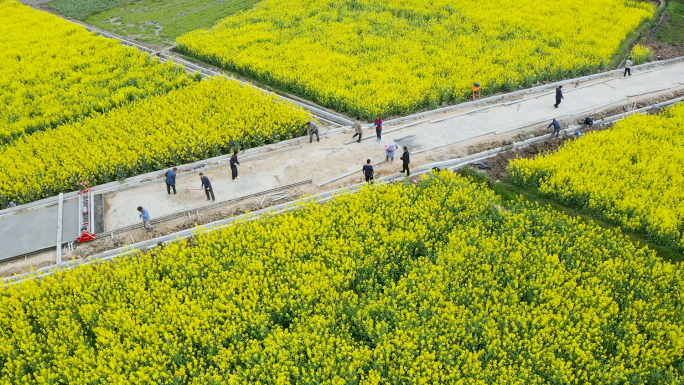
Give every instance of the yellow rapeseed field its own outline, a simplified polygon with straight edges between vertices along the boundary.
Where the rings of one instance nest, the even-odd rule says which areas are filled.
[[[15,1],[0,1],[0,146],[21,136],[48,129],[111,109],[129,102],[160,94],[189,84],[193,81],[181,68],[171,64],[162,64],[133,48],[124,47],[116,41],[95,36],[82,27],[46,13],[34,10]]]
[[[77,190],[77,181],[88,180],[94,184],[102,183],[222,154],[235,149],[239,150],[292,138],[304,134],[307,115],[304,110],[248,86],[244,86],[232,80],[212,79],[117,108],[109,112],[22,138],[0,148],[0,208],[12,200],[19,204],[51,196],[60,192]]]
[[[469,94],[474,81],[480,83],[485,94],[531,85],[540,80],[553,80],[583,74],[606,66],[627,35],[654,13],[654,6],[645,0],[564,0],[548,1],[526,0],[336,0],[326,1],[304,0],[264,0],[253,8],[226,18],[209,30],[196,30],[177,38],[178,49],[208,62],[292,91],[326,106],[368,118],[377,115],[406,114],[425,107],[434,108],[442,103],[463,101]]]
[[[143,254],[63,272],[42,279],[0,288],[0,384],[463,384],[681,384],[684,380],[684,312],[684,277],[681,266],[663,262],[647,249],[638,249],[622,235],[523,201],[503,201],[491,191],[446,172],[423,179],[418,186],[397,185],[365,188],[357,194],[340,196],[325,204],[303,203],[298,210],[233,225]]]
[[[518,184],[536,187],[543,194],[554,198],[563,203],[584,208],[630,230],[641,232],[657,242],[684,251],[684,104],[680,103],[659,115],[636,115],[619,122],[610,130],[592,133],[562,146],[557,152],[532,159],[517,159],[510,164],[509,169],[513,181]]]

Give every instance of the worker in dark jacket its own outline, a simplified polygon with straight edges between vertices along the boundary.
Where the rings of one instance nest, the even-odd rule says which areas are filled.
[[[557,87],[555,91],[556,91],[555,98],[556,102],[554,105],[555,108],[559,108],[558,107],[561,102],[561,99],[564,99],[564,97],[562,93],[562,85],[561,85]]]
[[[238,178],[238,174],[237,165],[239,165],[240,164],[237,157],[238,153],[236,149],[230,159],[230,164],[232,176],[232,180],[234,181]]]
[[[366,166],[365,164],[362,168],[363,175],[364,173],[366,183],[368,183],[373,184],[374,174],[374,170],[370,159],[367,159]]]
[[[555,119],[553,119],[553,120],[549,126],[546,128],[549,128],[553,127],[554,131],[552,132],[551,137],[552,137],[555,135],[557,139],[559,137],[559,133],[561,130],[561,126],[559,122]]]
[[[210,200],[215,201],[215,197],[213,191],[211,183],[208,177],[207,177],[203,175],[205,174],[201,173],[199,175],[202,183],[201,187],[205,189],[206,197],[207,195],[207,200]]]
[[[165,179],[167,190],[167,192],[170,196],[171,192],[171,189],[173,189],[174,196],[176,193],[176,186],[175,188],[176,181],[175,183],[177,168],[174,167],[172,170],[168,170],[165,174]]]
[[[400,158],[402,161],[403,167],[401,171],[402,173],[406,172],[406,176],[410,176],[409,166],[410,162],[410,155],[406,146],[404,146],[402,155]]]

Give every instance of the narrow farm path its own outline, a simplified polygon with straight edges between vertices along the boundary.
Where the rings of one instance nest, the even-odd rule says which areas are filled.
[[[236,182],[231,180],[229,166],[205,172],[212,182],[217,201],[230,200],[285,185],[311,179],[314,183],[297,188],[296,194],[312,194],[330,190],[362,180],[361,167],[368,158],[375,164],[385,160],[384,144],[395,142],[411,151],[411,167],[461,156],[486,143],[510,141],[546,127],[554,117],[564,124],[575,122],[589,115],[597,116],[603,110],[646,102],[653,103],[656,99],[684,92],[684,60],[641,71],[634,71],[631,77],[624,78],[616,75],[566,85],[563,89],[566,99],[555,109],[553,89],[509,98],[502,94],[502,99],[485,105],[457,108],[384,127],[385,133],[380,143],[376,142],[374,129],[365,129],[363,141],[350,143],[352,133],[329,136],[292,150],[253,160],[241,158],[240,177]],[[178,195],[167,195],[163,179],[143,187],[127,189],[106,197],[105,223],[107,230],[116,230],[139,222],[137,206],[147,207],[153,218],[184,211],[190,211],[209,204],[200,188],[199,171],[177,179]],[[402,168],[397,154],[394,164],[380,164],[375,170],[382,176],[397,172]],[[326,182],[355,170],[359,171],[319,187]]]

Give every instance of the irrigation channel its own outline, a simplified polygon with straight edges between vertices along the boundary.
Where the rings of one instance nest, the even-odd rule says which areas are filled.
[[[161,62],[171,62],[182,67],[187,71],[192,73],[197,72],[206,77],[221,77],[230,79],[251,87],[296,105],[308,111],[309,115],[318,119],[321,121],[338,127],[343,126],[349,126],[352,122],[348,119],[340,115],[307,102],[273,92],[257,86],[254,84],[229,75],[217,69],[210,69],[208,65],[201,66],[191,62],[173,54],[160,52],[126,39],[121,36],[107,32],[84,23],[69,19],[64,19],[85,28],[90,32],[93,32],[100,36],[118,41],[123,45],[133,47],[143,52],[147,52],[152,56],[158,57]]]

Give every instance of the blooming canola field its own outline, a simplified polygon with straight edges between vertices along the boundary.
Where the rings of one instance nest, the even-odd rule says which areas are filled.
[[[24,203],[66,192],[77,190],[77,181],[88,180],[95,185],[161,169],[168,166],[182,164],[224,154],[234,150],[241,150],[304,135],[306,122],[309,118],[305,110],[233,80],[221,79],[210,79],[161,95],[154,96],[77,122],[60,126],[52,130],[37,133],[0,148],[0,208],[11,201]]]
[[[397,183],[363,187],[323,202],[303,199],[287,211],[239,220],[218,229],[198,229],[192,237],[101,263],[95,262],[0,286],[0,384],[426,384],[484,385],[513,384],[684,384],[684,276],[681,263],[662,261],[653,250],[636,246],[617,229],[607,229],[520,198],[504,199],[484,185],[444,170]],[[192,32],[179,38],[177,49],[356,116],[401,114],[463,100],[476,80],[488,93],[578,74],[604,67],[626,35],[654,13],[651,3],[629,0],[573,1],[357,0],[264,0],[252,9],[227,18],[212,29]],[[189,76],[181,69],[88,33],[80,27],[12,1],[0,1],[0,135],[0,208],[12,201],[22,204],[76,189],[78,180],[99,184],[300,136],[311,114],[287,101],[231,79]],[[684,250],[684,104],[656,116],[633,116],[610,129],[569,142],[556,153],[510,164],[512,179],[562,201],[583,207],[680,250]]]
[[[442,384],[671,384],[684,382],[684,316],[682,312],[684,281],[681,266],[661,261],[649,249],[638,249],[620,234],[523,201],[503,201],[490,190],[444,171],[422,180],[418,186],[399,184],[365,188],[358,193],[340,196],[324,204],[309,201],[293,211],[236,224],[158,249],[0,288],[0,383],[34,384],[65,383],[149,384],[170,383],[207,384],[397,384],[401,383]]]
[[[380,114],[386,115],[405,114],[424,108],[434,108],[445,102],[461,102],[468,96],[474,82],[481,83],[484,94],[528,86],[540,81],[572,77],[602,68],[608,64],[623,40],[654,12],[654,6],[647,1],[624,0],[569,0],[547,1],[523,0],[433,0],[429,1],[403,0],[264,0],[251,9],[225,18],[209,30],[196,30],[178,38],[176,49],[205,61],[289,90],[331,108],[367,118]]]
[[[684,159],[684,105],[680,103],[658,115],[634,115],[619,122],[609,130],[591,133],[577,140],[566,143],[557,152],[531,159],[516,159],[509,166],[510,175],[515,183],[536,188],[543,194],[563,203],[583,208],[630,230],[641,232],[657,242],[684,252]]]
[[[160,63],[149,55],[111,40],[93,35],[84,28],[44,12],[37,11],[13,1],[0,1],[0,141],[0,209],[10,202],[25,203],[78,189],[77,181],[85,180],[99,184],[206,158],[292,138],[303,134],[307,113],[301,108],[233,80],[209,79],[202,81],[199,75],[188,75],[183,68],[172,63]]]
[[[183,69],[169,63],[162,64],[136,49],[123,46],[116,41],[95,36],[82,27],[44,12],[36,11],[15,1],[0,0],[0,147],[22,136],[49,129],[90,116],[96,115],[127,103],[187,86],[193,82],[192,77],[185,74]]]

